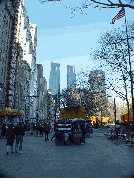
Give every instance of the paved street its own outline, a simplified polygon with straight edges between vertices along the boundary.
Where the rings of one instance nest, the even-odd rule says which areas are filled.
[[[86,138],[86,144],[78,146],[74,145],[70,146],[55,146],[55,143],[50,141],[44,141],[44,137],[35,137],[35,133],[32,137],[28,132],[24,137],[23,148],[23,154],[12,154],[6,155],[6,139],[0,139],[0,168],[2,173],[7,177],[28,178],[32,177],[33,178],[37,177],[48,178],[66,178],[84,178],[90,177],[93,178],[105,178],[132,177],[134,169],[134,147],[128,144],[121,140],[117,140],[113,141],[106,138],[104,135],[107,129],[99,130],[95,129],[93,134],[90,138]],[[49,138],[52,136],[50,133]]]

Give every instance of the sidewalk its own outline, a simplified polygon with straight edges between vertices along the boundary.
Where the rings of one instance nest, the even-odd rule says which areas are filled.
[[[6,139],[0,139],[0,169],[4,175],[8,177],[21,178],[84,178],[113,178],[132,177],[134,169],[134,147],[131,147],[128,143],[127,145],[120,139],[117,141],[112,141],[103,136],[107,129],[98,130],[96,129],[92,135],[88,138],[86,138],[86,144],[77,146],[74,145],[70,146],[56,146],[54,142],[51,142],[50,137],[53,134],[49,134],[49,141],[44,141],[44,137],[35,137],[35,132],[33,136],[28,133],[24,136],[23,149],[23,154],[12,154],[6,155]]]

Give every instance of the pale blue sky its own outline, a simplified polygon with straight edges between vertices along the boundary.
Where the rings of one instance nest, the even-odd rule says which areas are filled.
[[[114,25],[109,25],[113,17],[118,13],[121,8],[111,9],[103,9],[101,10],[93,8],[89,8],[84,10],[83,12],[87,13],[87,17],[85,14],[83,16],[78,13],[71,19],[70,9],[63,6],[69,7],[71,5],[72,7],[79,6],[85,0],[61,0],[61,2],[46,2],[42,4],[37,0],[25,0],[24,4],[27,10],[28,15],[30,20],[30,23],[37,24],[37,30],[38,34],[37,39],[37,63],[43,64],[44,69],[44,78],[45,76],[49,85],[50,64],[52,60],[55,63],[61,63],[60,71],[61,69],[61,88],[66,88],[67,83],[66,78],[67,74],[67,65],[75,65],[76,73],[82,66],[84,70],[88,65],[90,70],[95,65],[90,62],[89,55],[97,46],[97,39],[99,39],[101,33],[105,32],[106,30],[114,28],[120,26],[124,23],[124,17],[116,21]],[[128,20],[133,20],[134,14],[134,10],[125,7],[126,12],[126,16]]]

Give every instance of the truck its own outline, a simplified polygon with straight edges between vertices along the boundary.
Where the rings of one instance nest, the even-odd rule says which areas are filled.
[[[65,118],[72,119],[76,118],[80,118],[85,119],[86,118],[86,114],[85,107],[66,107],[64,108],[60,108],[60,119]]]

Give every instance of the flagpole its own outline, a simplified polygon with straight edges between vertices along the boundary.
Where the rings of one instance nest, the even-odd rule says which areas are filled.
[[[132,70],[131,63],[130,54],[129,43],[128,39],[127,26],[126,17],[126,13],[125,16],[125,23],[126,29],[127,43],[128,50],[129,60],[130,74],[131,88],[132,104],[133,118],[133,123],[134,121],[134,106],[133,93],[133,81]],[[124,10],[125,10],[125,9],[124,8]],[[129,114],[128,113],[128,115],[129,115]],[[129,122],[129,121],[128,120],[128,122]]]

